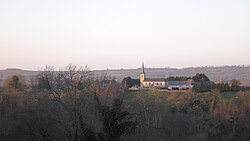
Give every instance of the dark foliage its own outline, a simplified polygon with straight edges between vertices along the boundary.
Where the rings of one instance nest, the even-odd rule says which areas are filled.
[[[206,92],[210,91],[214,88],[214,84],[209,82],[201,81],[203,82],[194,83],[194,85],[192,89],[194,92]]]
[[[122,81],[121,83],[124,85],[125,85],[126,88],[130,88],[134,86],[139,87],[140,85],[140,80],[138,79],[133,79],[130,77],[125,77]]]
[[[192,77],[192,80],[195,82],[209,82],[210,80],[209,79],[205,74],[197,73],[196,75]]]
[[[41,90],[49,90],[50,89],[49,82],[48,78],[43,76],[39,76],[41,77],[38,77],[38,89]]]
[[[194,85],[192,89],[195,92],[207,92],[212,90],[213,88],[214,90],[215,85],[214,83],[210,81],[208,77],[204,74],[197,73],[196,75],[192,77],[193,83]]]
[[[216,90],[222,93],[223,92],[227,92],[231,91],[236,92],[240,90],[240,83],[241,85],[240,81],[234,79],[230,81],[230,85],[229,83],[224,83],[224,82],[216,84]]]
[[[165,98],[164,95],[150,94],[143,91],[138,95],[131,98],[121,100],[111,94],[122,92],[122,88],[120,83],[113,80],[97,80],[90,77],[89,73],[80,70],[76,70],[72,65],[65,71],[56,72],[52,70],[45,71],[41,80],[47,83],[40,89],[49,89],[45,91],[25,91],[14,86],[9,89],[4,89],[0,90],[0,140],[3,141],[92,141],[125,141],[129,140],[134,141],[142,140],[151,141],[166,141],[245,141],[250,140],[250,116],[249,107],[241,114],[231,112],[225,116],[221,116],[213,115],[213,111],[218,104],[218,95],[211,92],[205,98],[206,93],[202,94],[192,93],[183,93],[179,94],[171,93],[167,93],[168,97]],[[212,85],[203,75],[198,75],[199,77],[194,88],[202,91],[211,89]],[[222,89],[234,91],[238,90],[239,81],[233,81],[228,84],[224,84]],[[239,98],[244,105],[248,104],[247,98]],[[165,99],[171,97],[170,101],[178,99],[174,104]],[[243,93],[246,97],[248,93]],[[105,98],[110,100],[105,102]],[[20,81],[16,78],[15,81]]]
[[[168,77],[167,80],[170,81],[187,81],[189,79],[193,79],[191,77],[187,77],[183,76],[179,77],[175,77],[171,76],[172,77]]]
[[[99,133],[99,140],[108,141],[119,141],[122,135],[125,135],[133,133],[135,131],[137,124],[137,122],[136,122],[130,118],[134,115],[124,110],[123,104],[122,100],[118,99],[115,99],[112,105],[112,107],[109,107],[105,105],[102,105],[98,97],[96,97],[97,107],[100,113],[100,117],[102,121],[103,131],[104,132]]]

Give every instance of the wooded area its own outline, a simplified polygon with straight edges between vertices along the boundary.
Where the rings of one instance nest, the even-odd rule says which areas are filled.
[[[196,93],[191,91],[184,93],[174,93],[162,92],[154,90],[150,91],[128,91],[126,86],[104,75],[97,77],[92,74],[87,68],[79,68],[73,65],[69,65],[63,70],[57,71],[52,67],[47,67],[27,84],[25,78],[17,75],[7,78],[4,82],[4,86],[0,91],[0,140],[19,141],[77,141],[117,141],[121,140],[142,141],[181,141],[246,141],[250,139],[250,113],[249,109],[250,105],[250,91],[241,91],[227,94],[233,95],[231,99],[226,97],[227,93],[211,92]]]

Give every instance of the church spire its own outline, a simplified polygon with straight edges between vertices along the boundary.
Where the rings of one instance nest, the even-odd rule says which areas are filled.
[[[141,87],[143,87],[143,83],[145,80],[145,73],[144,66],[144,62],[142,62],[142,71],[140,75],[140,83]]]
[[[144,62],[142,62],[142,73],[145,73],[144,66]]]

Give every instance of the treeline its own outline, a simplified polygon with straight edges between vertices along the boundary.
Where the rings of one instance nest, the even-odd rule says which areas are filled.
[[[236,92],[240,90],[241,90],[240,84],[241,84],[239,80],[236,80],[235,79],[231,80],[228,84],[228,82],[224,83],[224,82],[216,84],[215,86],[217,91],[221,92],[225,92],[232,91]]]
[[[230,92],[228,91],[236,92],[241,90],[242,88],[240,86],[241,82],[238,80],[234,79],[229,82],[215,83],[209,80],[209,79],[205,74],[201,74],[199,73],[192,77],[192,78],[194,86],[193,87],[193,91],[196,92],[203,92],[216,91],[221,93],[224,92]]]
[[[193,86],[192,90],[195,92],[206,92],[211,91],[213,90],[215,85],[213,81],[212,83],[207,76],[205,74],[197,73],[196,75],[192,77],[193,83],[194,86]]]
[[[250,139],[250,114],[248,108],[245,109],[244,114],[231,113],[227,117],[215,116],[211,114],[218,103],[218,95],[213,93],[206,93],[199,95],[195,93],[169,94],[169,97],[162,97],[156,94],[152,90],[152,94],[146,94],[142,91],[136,96],[132,96],[125,92],[126,88],[124,84],[105,76],[96,77],[87,69],[69,65],[64,70],[56,71],[51,67],[47,67],[37,76],[28,83],[26,79],[18,75],[9,77],[5,82],[4,86],[0,92],[0,140],[5,141],[99,141],[125,141],[129,140],[134,141],[149,141],[153,140],[158,141],[223,141],[245,141]],[[247,105],[250,98],[239,98],[238,102]]]
[[[129,105],[131,111],[138,113],[137,120],[140,123],[137,129],[135,134],[129,135],[125,140],[134,140],[163,141],[167,140],[172,141],[237,141],[246,141],[250,139],[249,130],[250,132],[250,113],[247,109],[247,107],[244,115],[236,113],[229,113],[226,117],[222,116],[217,116],[212,114],[214,109],[218,103],[218,95],[211,93],[205,93],[201,95],[194,94],[190,93],[176,94],[172,94],[172,96],[164,97],[159,98],[158,96],[153,94],[153,93],[149,95],[142,93],[138,95],[135,101],[127,101],[128,107]],[[247,102],[246,100],[242,100],[242,102]],[[169,99],[168,103],[165,99]]]
[[[140,79],[133,79],[130,77],[126,77],[120,82],[125,86],[127,87],[125,88],[139,87],[140,85]]]
[[[182,76],[178,77],[170,76],[172,77],[168,77],[167,80],[170,81],[186,81],[193,78],[190,77],[188,77]]]
[[[74,65],[70,65],[61,71],[56,71],[51,67],[46,67],[44,71],[30,81],[29,84],[21,76],[15,75],[10,77],[5,80],[3,89],[0,92],[0,128],[0,140],[3,141],[59,141],[117,141],[121,139],[121,137],[134,132],[137,126],[137,122],[134,118],[134,115],[127,111],[124,106],[123,100],[119,98],[124,89],[122,85],[114,80],[108,79],[105,77],[96,78],[86,69],[78,68]]]

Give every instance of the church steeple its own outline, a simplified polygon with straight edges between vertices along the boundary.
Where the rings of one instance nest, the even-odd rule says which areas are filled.
[[[144,62],[142,62],[142,73],[144,74],[145,73],[144,66]]]
[[[144,66],[144,62],[142,62],[142,71],[140,75],[140,81],[141,87],[143,87],[143,83],[145,79],[145,73]]]

